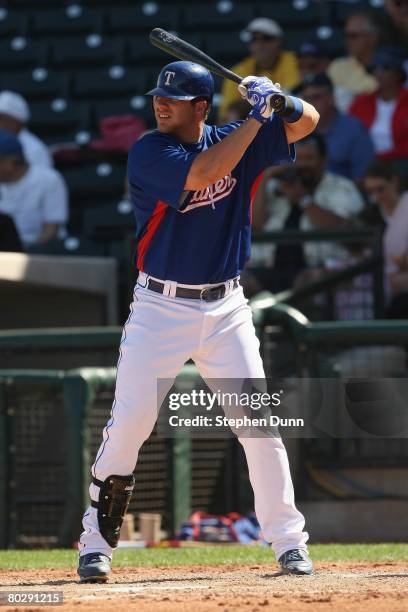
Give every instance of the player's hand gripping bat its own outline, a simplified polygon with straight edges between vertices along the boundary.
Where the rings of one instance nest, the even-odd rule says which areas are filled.
[[[212,58],[191,44],[160,28],[154,28],[150,33],[149,37],[150,41],[153,45],[174,56],[182,60],[192,61],[205,67],[213,73],[237,83],[240,84],[243,78],[220,64]],[[272,94],[270,101],[273,110],[280,112],[285,106],[286,102],[284,94]]]

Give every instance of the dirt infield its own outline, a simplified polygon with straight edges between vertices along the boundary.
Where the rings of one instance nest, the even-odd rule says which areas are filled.
[[[360,612],[365,609],[374,612],[408,612],[408,563],[317,563],[315,575],[310,577],[283,576],[277,573],[275,566],[245,566],[154,568],[115,568],[109,583],[102,585],[78,584],[75,574],[65,570],[50,570],[0,571],[0,591],[64,591],[64,603],[58,610],[83,612],[104,611],[126,612],[130,609],[136,609],[140,612],[228,612],[242,610],[249,612],[271,610],[275,612],[322,611]],[[4,610],[44,610],[43,606],[0,606]]]

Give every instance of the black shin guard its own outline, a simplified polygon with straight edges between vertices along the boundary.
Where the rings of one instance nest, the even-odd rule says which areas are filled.
[[[100,532],[108,544],[113,548],[117,547],[119,539],[121,526],[133,492],[135,481],[134,474],[127,476],[110,475],[104,482],[93,477],[92,481],[96,486],[100,487],[99,500],[98,502],[91,501],[91,506],[95,507],[98,511],[97,515]]]

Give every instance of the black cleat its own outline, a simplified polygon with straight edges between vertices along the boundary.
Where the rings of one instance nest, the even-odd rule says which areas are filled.
[[[79,557],[79,563],[77,572],[80,577],[80,582],[96,583],[97,582],[107,582],[111,568],[110,563],[111,563],[110,558],[102,553],[96,552],[94,553],[89,553]]]
[[[313,573],[313,564],[307,552],[302,549],[291,549],[283,554],[279,559],[279,561],[281,568],[283,574],[305,575],[309,575]]]

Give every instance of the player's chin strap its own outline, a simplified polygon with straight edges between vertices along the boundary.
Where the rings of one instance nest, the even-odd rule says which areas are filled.
[[[117,547],[120,535],[121,526],[131,498],[135,483],[135,479],[133,474],[126,476],[110,475],[104,482],[93,477],[91,482],[100,488],[99,497],[99,502],[91,501],[91,506],[98,509],[98,523],[101,534],[109,545],[113,548]]]

